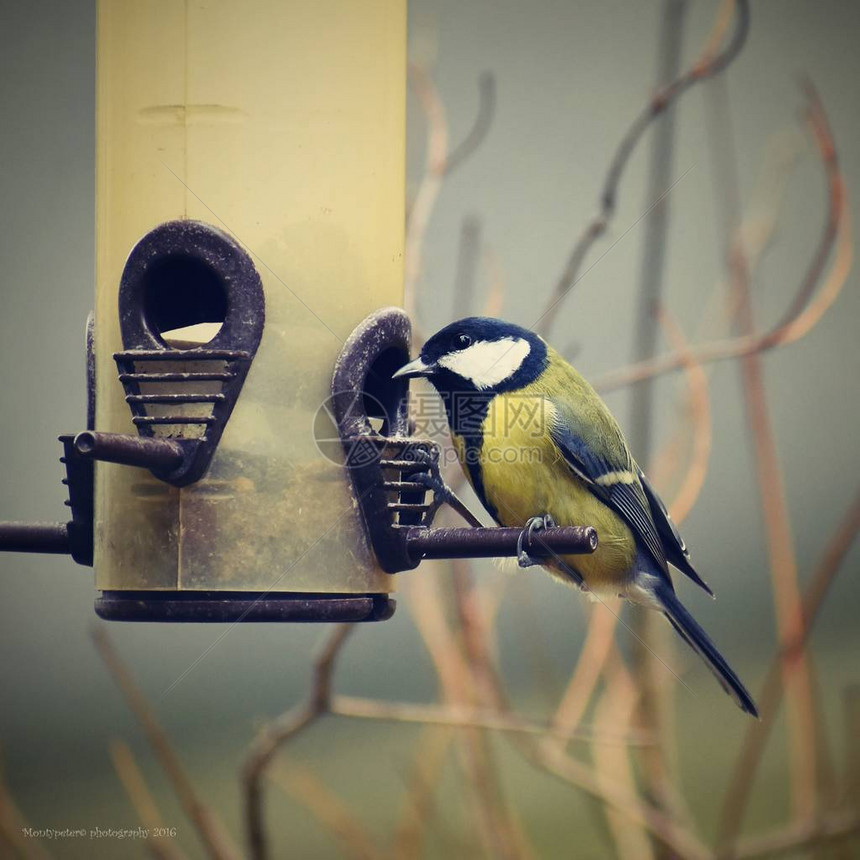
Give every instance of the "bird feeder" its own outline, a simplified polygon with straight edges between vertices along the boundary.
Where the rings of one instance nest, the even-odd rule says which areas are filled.
[[[72,519],[66,524],[0,524],[0,550],[67,553],[95,570],[96,612],[105,619],[139,621],[372,621],[392,615],[393,572],[414,568],[425,557],[513,555],[522,537],[520,529],[433,529],[432,518],[441,503],[456,503],[441,481],[435,443],[408,435],[408,382],[390,377],[410,356],[410,322],[400,310],[375,310],[402,303],[406,12],[404,0],[247,0],[214,4],[104,2],[98,11],[96,304],[87,329],[88,429],[61,437]],[[531,552],[588,552],[597,544],[593,529],[550,529]],[[327,416],[341,457],[327,456],[313,427]]]

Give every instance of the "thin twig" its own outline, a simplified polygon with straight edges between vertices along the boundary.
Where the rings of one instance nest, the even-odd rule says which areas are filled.
[[[408,604],[417,628],[432,659],[441,687],[441,692],[444,704],[456,707],[468,706],[474,707],[470,667],[456,641],[444,614],[438,576],[435,571],[427,570],[425,574],[410,581],[413,599]],[[465,771],[470,780],[475,807],[476,828],[486,852],[492,856],[498,838],[493,829],[495,815],[479,783],[480,753],[475,751],[476,737],[475,730],[470,730],[461,740],[461,750]]]
[[[791,664],[802,654],[821,606],[860,528],[860,493],[858,493],[842,521],[828,543],[803,596],[802,623],[791,639],[783,643],[778,654],[773,659],[758,699],[761,721],[748,727],[725,797],[718,834],[718,844],[722,847],[720,856],[733,857],[732,846],[737,839],[752,788],[755,774],[777,715],[783,692],[782,668],[785,663]]]
[[[852,683],[843,692],[843,712],[844,722],[843,732],[845,737],[843,775],[841,790],[841,802],[852,805],[855,811],[860,812],[860,685]]]
[[[650,744],[654,741],[642,732],[611,732],[598,728],[560,729],[553,725],[525,720],[512,714],[499,714],[496,710],[461,707],[454,705],[420,704],[396,701],[384,701],[339,695],[332,697],[330,714],[354,718],[397,722],[416,723],[462,728],[470,728],[551,738],[563,741],[575,740],[594,744],[616,746],[642,746]]]
[[[620,670],[623,662],[616,649],[613,653],[608,667],[606,688],[596,704],[594,718],[595,723],[620,732],[627,731],[631,725],[640,701],[640,690],[628,672]],[[610,806],[604,806],[602,811],[606,817],[609,831],[614,840],[619,860],[648,860],[656,855],[647,830],[633,822]],[[591,756],[597,776],[605,786],[620,786],[630,793],[636,793],[636,779],[629,749],[596,745],[592,748]]]
[[[497,317],[501,315],[506,289],[502,268],[497,255],[491,247],[485,247],[482,258],[483,266],[487,273],[489,285],[483,311],[483,315],[490,317]]]
[[[821,846],[829,842],[837,842],[857,835],[860,831],[860,817],[855,813],[828,814],[819,822],[808,824],[794,824],[770,834],[750,838],[740,843],[737,850],[732,856],[736,860],[755,860],[755,858],[771,858],[790,853],[796,856],[805,849]]]
[[[548,334],[557,316],[562,301],[578,281],[581,267],[594,242],[604,234],[615,211],[620,181],[630,157],[647,128],[684,92],[698,82],[710,78],[724,70],[740,52],[746,40],[749,27],[749,0],[735,0],[735,30],[721,53],[713,54],[710,40],[701,56],[686,73],[656,93],[632,124],[616,149],[603,185],[599,213],[590,223],[574,247],[544,311],[534,327],[537,332],[544,335]],[[723,19],[718,15],[715,28],[719,28]]]
[[[604,803],[609,805],[645,828],[683,860],[710,860],[711,852],[694,833],[678,826],[671,816],[636,794],[614,785],[603,783],[589,767],[560,752],[539,751],[537,747],[523,744],[520,749],[535,766],[563,782],[584,791]]]
[[[444,166],[448,150],[448,126],[444,107],[429,71],[420,65],[409,64],[409,77],[427,123],[427,139],[424,169],[417,193],[408,214],[404,253],[405,266],[404,275],[404,295],[403,306],[410,318],[415,318],[417,307],[416,291],[422,268],[422,250],[426,231],[444,175]]]
[[[38,839],[26,836],[25,832],[27,825],[6,784],[3,773],[0,767],[0,849],[6,842],[15,856],[27,860],[50,860],[50,854],[43,848]]]
[[[553,730],[545,744],[547,751],[559,742],[554,738],[560,735],[569,735],[576,731],[584,715],[611,651],[615,648],[614,631],[617,624],[620,601],[612,601],[612,612],[598,611],[596,607],[591,607],[585,640],[569,682],[552,719]]]
[[[511,734],[515,747],[535,766],[562,781],[585,791],[600,801],[609,804],[645,827],[684,860],[703,860],[709,856],[709,852],[694,833],[672,821],[670,817],[648,802],[642,800],[635,794],[617,787],[603,785],[592,769],[561,752],[543,750],[539,744],[523,734]],[[489,699],[483,702],[485,707],[492,707],[502,716],[511,717],[511,710],[505,700],[500,682],[492,666],[484,661],[482,655],[487,652],[483,648],[475,655],[484,663],[480,670],[482,681],[481,685]],[[445,652],[437,644],[432,645],[431,657]],[[451,670],[443,669],[447,674]]]
[[[474,729],[464,732],[467,767],[475,795],[477,811],[490,831],[487,843],[492,858],[518,858],[531,856],[531,850],[527,845],[503,790],[496,760],[487,735],[484,731]],[[466,656],[471,677],[468,690],[477,706],[486,705],[492,695],[493,683],[489,670],[490,658],[487,629],[483,623],[471,574],[471,565],[467,559],[452,559],[450,584],[463,650]]]
[[[176,843],[161,834],[166,828],[152,795],[128,745],[121,741],[116,740],[111,742],[109,749],[113,765],[130,801],[143,825],[150,831],[146,844],[147,850],[158,860],[182,860],[187,856]]]
[[[660,309],[660,319],[675,349],[687,355],[687,374],[693,439],[691,456],[681,484],[669,506],[673,520],[679,525],[685,520],[694,506],[703,488],[707,474],[713,438],[708,379],[701,365],[695,361],[680,329],[666,310]]]
[[[491,127],[496,108],[496,84],[494,75],[490,72],[482,72],[478,79],[479,95],[479,108],[472,128],[462,142],[449,153],[441,169],[444,175],[448,175],[466,161],[484,141]]]
[[[336,626],[316,660],[315,659],[311,687],[306,701],[287,711],[264,727],[252,743],[246,755],[242,771],[242,781],[244,794],[246,834],[250,856],[256,860],[265,860],[269,855],[264,820],[262,779],[275,756],[284,744],[316,721],[329,710],[331,697],[331,684],[337,657],[353,628],[351,623]]]
[[[312,770],[292,764],[286,767],[271,768],[267,778],[276,786],[295,801],[303,806],[319,821],[322,826],[336,837],[345,856],[354,860],[380,860],[385,856],[361,820],[355,816],[343,800],[328,788]]]
[[[96,627],[93,632],[93,638],[97,649],[134,715],[137,719],[171,783],[183,809],[195,828],[208,854],[217,860],[236,860],[240,854],[220,820],[207,805],[201,801],[178,756],[145,697],[134,681],[103,627]]]
[[[481,223],[479,219],[473,216],[468,216],[462,221],[457,259],[457,266],[454,287],[454,300],[453,315],[454,319],[464,318],[470,315],[473,304],[474,294],[477,278],[477,268],[480,257],[481,243]]]
[[[467,137],[453,152],[449,153],[449,134],[445,108],[431,75],[425,66],[412,63],[409,67],[409,77],[427,124],[427,140],[424,169],[417,193],[408,213],[405,243],[404,308],[411,318],[415,319],[417,286],[422,270],[422,251],[427,228],[444,178],[471,156],[484,140],[491,124],[495,108],[495,79],[490,73],[483,73],[479,79],[480,102],[475,124]]]
[[[774,610],[779,642],[790,642],[802,621],[798,566],[788,509],[783,471],[778,454],[774,427],[767,400],[762,359],[758,352],[742,357],[739,365],[744,403],[763,523]],[[736,299],[738,331],[743,335],[755,336],[757,329],[753,308],[751,276],[744,248],[737,239],[741,210],[737,160],[727,93],[724,85],[711,89],[716,124],[721,130],[713,149],[716,182],[722,193],[718,195],[724,232],[724,246],[732,296]],[[816,812],[818,767],[816,742],[818,714],[813,693],[808,658],[801,653],[796,661],[783,660],[783,683],[787,691],[787,717],[791,798],[794,816],[801,821],[811,819]]]
[[[658,317],[666,265],[675,134],[675,106],[669,101],[660,119],[655,123],[652,138],[640,278],[633,335],[633,361],[650,359],[656,352],[659,332]],[[651,653],[665,631],[657,628],[657,620],[648,613],[635,613],[629,621],[637,636],[631,654],[640,694],[635,701],[637,723],[658,738],[656,746],[640,751],[637,756],[644,791],[655,803],[668,810],[669,785],[673,778],[670,758],[675,742],[669,718],[675,686],[664,683],[665,675]],[[663,0],[658,48],[658,92],[678,79],[681,63],[682,38],[687,7],[686,0]],[[630,388],[629,440],[636,457],[649,469],[652,450],[653,382],[645,379]],[[622,826],[615,815],[607,819],[621,849],[627,842],[626,851],[643,852],[641,830]],[[632,779],[629,760],[625,755],[607,763],[622,781]],[[652,845],[649,852],[659,858],[668,857],[664,845]]]
[[[422,738],[418,742],[412,765],[405,777],[407,788],[400,820],[396,829],[390,854],[394,859],[423,856],[422,846],[425,833],[430,823],[437,814],[434,793],[442,772],[452,740],[452,733],[447,729],[432,725],[425,728]]]
[[[853,263],[853,245],[847,196],[830,127],[822,104],[813,90],[807,89],[810,124],[826,174],[828,193],[828,209],[826,223],[811,263],[800,284],[790,308],[803,308],[789,319],[786,313],[778,324],[762,334],[744,335],[691,347],[691,356],[701,364],[738,358],[784,346],[798,341],[812,330],[835,301],[845,284]],[[601,391],[611,391],[643,379],[675,371],[684,366],[685,356],[676,351],[648,361],[615,370],[594,379],[594,386]],[[825,268],[835,243],[836,254],[829,273],[821,284]],[[814,294],[807,304],[802,303]]]

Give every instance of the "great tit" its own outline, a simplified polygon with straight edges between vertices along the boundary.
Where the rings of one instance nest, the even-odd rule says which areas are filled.
[[[686,547],[665,506],[633,458],[616,420],[593,388],[562,356],[531,330],[495,319],[472,317],[447,325],[426,342],[417,358],[396,371],[393,377],[426,377],[441,395],[460,464],[482,504],[499,525],[532,529],[551,524],[595,526],[600,542],[594,554],[558,557],[540,562],[553,576],[598,596],[616,595],[661,611],[681,637],[698,653],[742,711],[758,716],[752,697],[704,631],[677,598],[669,573],[670,563],[713,597],[712,591],[694,569]]]

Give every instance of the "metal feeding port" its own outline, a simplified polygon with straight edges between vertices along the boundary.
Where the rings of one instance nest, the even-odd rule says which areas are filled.
[[[558,554],[586,554],[597,549],[597,532],[590,526],[552,527],[527,536],[521,528],[484,527],[445,484],[439,469],[440,448],[435,442],[410,436],[408,416],[408,379],[391,379],[391,374],[410,359],[411,324],[405,313],[397,308],[388,308],[371,315],[354,331],[344,346],[332,378],[332,409],[345,454],[345,460],[368,539],[382,569],[389,573],[413,569],[425,558],[513,557],[524,547],[532,558],[548,558]],[[465,528],[431,528],[436,512],[444,504],[450,505],[471,524]]]
[[[204,475],[240,392],[262,336],[265,304],[260,277],[248,255],[227,235],[209,225],[192,221],[173,221],[156,227],[135,246],[124,268],[119,291],[120,328],[125,349],[114,356],[133,422],[142,440],[158,440],[169,444],[135,446],[130,441],[91,434],[78,440],[78,450],[94,458],[147,466],[162,480],[175,486],[186,486]],[[219,327],[205,346],[183,339],[194,326]]]

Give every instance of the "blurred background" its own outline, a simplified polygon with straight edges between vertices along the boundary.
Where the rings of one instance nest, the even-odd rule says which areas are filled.
[[[596,212],[604,176],[618,141],[654,92],[662,3],[411,0],[409,57],[438,88],[452,146],[467,136],[479,111],[479,77],[493,73],[497,108],[481,146],[441,183],[424,235],[413,303],[420,330],[429,333],[460,315],[455,291],[464,222],[478,235],[474,311],[489,305],[501,317],[529,326],[539,317],[577,239]],[[94,299],[94,3],[36,2],[0,4],[0,261],[0,365],[3,369],[0,402],[0,520],[52,520],[64,517],[57,434],[85,426],[84,324]],[[856,3],[754,2],[748,42],[723,77],[692,88],[677,104],[662,303],[691,342],[728,333],[721,321],[726,280],[722,160],[735,153],[740,210],[760,227],[774,217],[773,234],[752,272],[751,293],[757,321],[770,328],[788,309],[818,244],[828,208],[822,163],[802,116],[801,74],[814,81],[832,127],[855,220],[860,146],[858,98],[860,7]],[[107,746],[116,737],[128,742],[178,843],[189,856],[203,856],[200,844],[93,645],[92,574],[64,557],[0,555],[0,753],[7,788],[31,827],[133,827],[139,822],[118,781]],[[190,776],[239,842],[243,838],[238,773],[245,747],[261,723],[301,700],[309,681],[311,656],[326,631],[314,626],[238,626],[232,630],[203,626],[114,625],[109,631],[186,763]],[[835,304],[807,337],[763,356],[763,373],[801,584],[807,581],[856,494],[860,296],[853,270]],[[683,598],[754,692],[759,689],[775,650],[775,620],[761,505],[738,361],[721,361],[708,367],[713,439],[706,480],[682,530],[697,567],[719,595],[717,603],[679,584]],[[632,361],[652,156],[648,136],[627,166],[610,230],[593,248],[584,275],[560,311],[549,338],[591,379]],[[551,714],[576,663],[586,630],[586,606],[535,570],[510,575],[488,562],[474,567],[478,587],[504,582],[496,629],[499,666],[516,709],[540,721]],[[335,790],[384,845],[402,817],[422,727],[329,717],[295,741],[288,754]],[[705,842],[715,834],[720,804],[747,724],[696,660],[679,652],[671,658],[689,688],[674,691],[680,790]],[[615,844],[595,800],[528,765],[502,736],[491,741],[500,782],[536,857],[612,857]],[[426,565],[399,578],[398,611],[389,622],[358,628],[339,660],[335,688],[350,695],[416,702],[432,702],[439,694],[438,678],[409,611],[414,577],[449,576]],[[846,691],[860,683],[858,549],[852,548],[826,597],[810,645],[830,754],[840,774],[851,746],[844,706]],[[443,765],[423,844],[426,856],[483,856],[455,757]],[[276,857],[340,857],[339,840],[287,794],[271,789],[267,820]],[[744,832],[760,832],[786,822],[790,809],[785,727],[780,716],[754,783]],[[683,420],[684,377],[676,373],[655,383],[652,450],[658,452]],[[408,97],[408,199],[415,199],[424,177],[428,125],[413,87]],[[690,65],[707,39],[718,3],[687,2],[681,38],[682,69]],[[145,844],[65,840],[44,847],[56,857],[145,857]],[[629,428],[630,389],[606,394],[623,427]],[[628,654],[632,636],[621,628],[617,641]],[[194,667],[167,696],[161,695],[192,663]],[[672,496],[672,476],[659,488]]]

